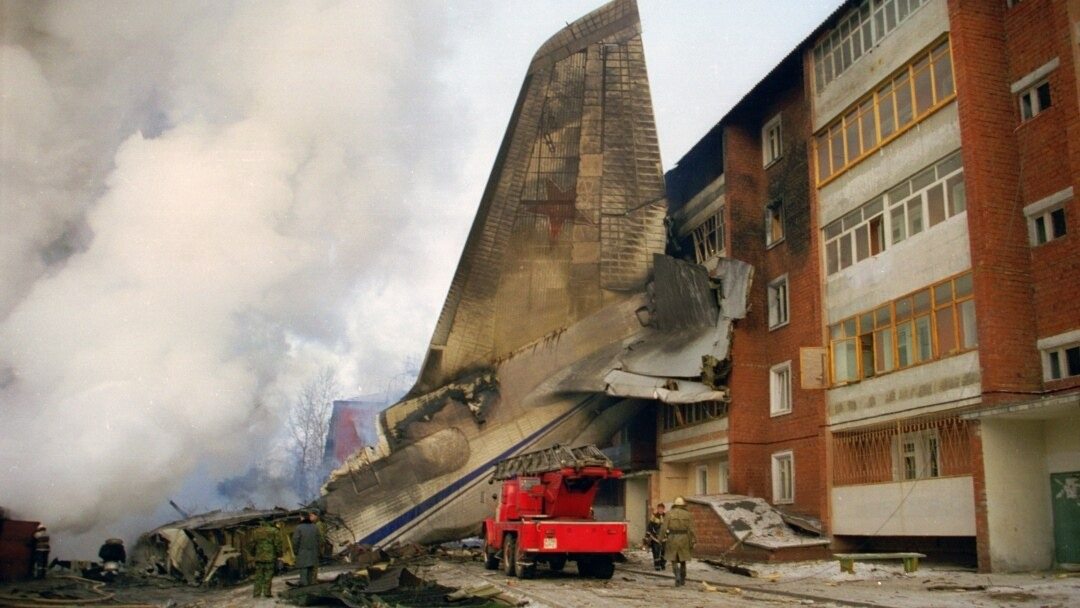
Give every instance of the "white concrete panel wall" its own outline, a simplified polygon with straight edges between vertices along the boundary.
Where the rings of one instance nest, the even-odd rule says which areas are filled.
[[[975,536],[974,492],[972,478],[967,476],[892,483],[836,487],[831,491],[833,535],[880,536]]]
[[[1080,470],[1080,410],[1072,415],[1054,419],[1047,424],[1045,436],[1047,473],[1059,473],[1076,471]]]
[[[900,26],[883,39],[879,45],[862,57],[845,72],[822,90],[815,92],[813,127],[815,132],[833,119],[846,108],[867,92],[867,83],[877,83],[908,62],[915,53],[927,46],[943,33],[949,30],[947,5],[946,0],[933,0],[910,17]]]
[[[1022,571],[1047,569],[1052,566],[1054,548],[1050,495],[1049,474],[1046,467],[1044,421],[1014,421],[987,419],[982,422],[981,432],[986,483],[987,515],[990,542],[991,564],[993,571]]]
[[[829,390],[826,394],[830,425],[838,425],[874,418],[876,423],[882,421],[883,417],[914,410],[921,414],[953,408],[966,404],[981,395],[981,375],[977,350]]]

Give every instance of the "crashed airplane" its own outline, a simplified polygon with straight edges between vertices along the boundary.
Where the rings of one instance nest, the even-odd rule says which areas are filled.
[[[417,382],[405,399],[380,414],[378,444],[358,451],[330,475],[323,488],[323,509],[340,524],[328,531],[335,544],[429,543],[475,535],[496,504],[488,480],[497,460],[553,444],[604,443],[635,414],[657,404],[725,400],[732,320],[744,316],[751,267],[730,259],[710,270],[665,256],[667,203],[635,1],[615,0],[564,28],[544,44],[532,59]]]

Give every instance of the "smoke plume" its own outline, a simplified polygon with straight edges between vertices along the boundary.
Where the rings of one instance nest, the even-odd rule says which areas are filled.
[[[376,389],[425,347],[476,201],[447,200],[441,190],[459,190],[453,93],[438,75],[444,48],[442,5],[396,2],[136,2],[0,3],[0,441],[0,504],[16,516],[45,521],[55,535],[104,534],[132,516],[148,517],[179,492],[208,500],[217,483],[285,452],[281,427],[297,388],[320,369],[331,366],[342,386]]]

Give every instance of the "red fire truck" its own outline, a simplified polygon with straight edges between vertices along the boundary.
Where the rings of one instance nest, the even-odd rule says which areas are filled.
[[[614,570],[614,558],[627,547],[627,523],[595,521],[591,507],[601,480],[621,478],[622,474],[600,450],[591,445],[574,448],[557,446],[512,457],[497,463],[491,482],[502,481],[501,495],[495,517],[484,521],[485,566],[492,570],[500,568],[508,575],[527,579],[535,575],[537,563],[546,563],[554,571],[561,571],[568,561],[575,561],[580,575],[604,579],[612,578]]]

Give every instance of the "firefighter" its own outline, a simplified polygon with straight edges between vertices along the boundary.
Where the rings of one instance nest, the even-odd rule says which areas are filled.
[[[50,550],[50,538],[45,525],[39,525],[33,535],[33,575],[37,580],[45,577],[48,565],[48,558]]]
[[[277,560],[282,554],[282,543],[279,530],[272,525],[269,519],[264,518],[260,526],[253,531],[250,541],[251,550],[254,562],[254,580],[253,597],[272,597],[271,590],[272,580],[275,570]]]
[[[308,513],[305,521],[297,526],[293,532],[291,537],[293,548],[296,558],[295,566],[301,570],[299,584],[303,586],[312,585],[318,582],[317,570],[319,562],[319,555],[322,544],[321,532],[317,524],[319,519],[317,512]]]
[[[665,516],[665,504],[659,503],[650,517],[646,529],[646,540],[651,550],[653,559],[654,570],[659,571],[663,571],[666,566],[666,561],[664,558],[664,544],[661,540],[661,530]]]
[[[665,558],[672,563],[675,580],[675,586],[685,586],[686,572],[686,563],[691,557],[691,552],[696,542],[693,526],[693,520],[685,505],[685,501],[681,496],[674,499],[671,511],[665,516],[661,530],[660,537],[665,543]]]

